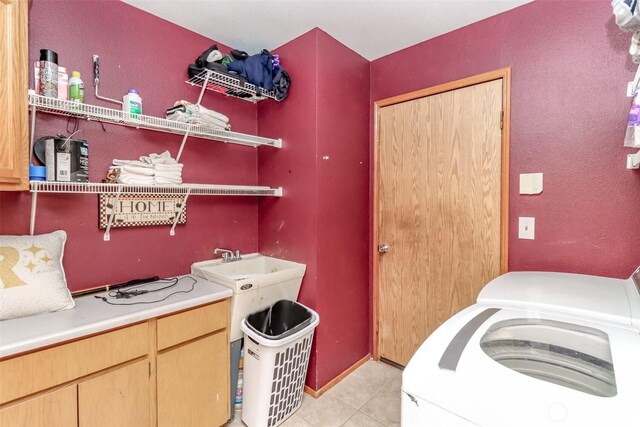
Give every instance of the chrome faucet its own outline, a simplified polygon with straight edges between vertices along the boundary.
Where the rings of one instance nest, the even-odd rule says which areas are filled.
[[[221,248],[215,248],[214,250],[214,254],[219,254],[217,253],[222,252],[222,262],[231,262],[241,260],[240,250],[236,250],[235,255],[233,251],[227,249]]]

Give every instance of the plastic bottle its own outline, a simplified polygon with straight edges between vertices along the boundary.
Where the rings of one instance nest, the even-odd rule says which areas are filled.
[[[69,78],[65,67],[58,66],[58,99],[66,101],[68,98],[68,84]]]
[[[636,147],[640,146],[640,93],[635,95],[633,100],[628,118],[627,130],[625,135],[624,146],[629,147]]]
[[[142,100],[138,93],[136,89],[129,89],[127,94],[123,98],[123,111],[133,114],[142,114]]]
[[[77,103],[84,103],[84,85],[81,79],[81,74],[77,71],[73,71],[71,79],[69,79],[68,88],[68,100]]]
[[[235,406],[235,411],[241,411],[243,402],[243,387],[244,389],[243,380],[243,359],[244,349],[241,349],[240,357],[239,361],[239,365],[238,382],[235,397],[234,408]]]

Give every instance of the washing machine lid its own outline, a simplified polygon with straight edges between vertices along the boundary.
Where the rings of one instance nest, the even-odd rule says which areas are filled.
[[[486,306],[524,309],[536,312],[549,313],[563,313],[570,316],[596,319],[640,327],[640,266],[630,278],[625,280],[567,273],[535,272],[511,272],[498,277],[486,285],[479,294],[477,302]]]
[[[418,350],[403,373],[403,391],[480,425],[505,426],[535,426],[556,425],[566,421],[566,425],[624,425],[636,417],[637,397],[640,393],[640,369],[635,358],[640,352],[640,336],[636,328],[600,323],[586,319],[547,315],[521,310],[488,307],[476,304],[453,317],[434,332]]]

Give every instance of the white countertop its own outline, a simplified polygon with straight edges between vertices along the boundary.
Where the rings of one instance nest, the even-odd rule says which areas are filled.
[[[104,292],[82,296],[75,299],[75,308],[56,312],[8,320],[0,321],[0,357],[8,356],[120,327],[130,324],[223,299],[232,296],[231,289],[192,275],[183,275],[176,286],[165,290],[145,294],[126,299],[117,299],[110,297]],[[132,288],[152,290],[169,285],[160,281],[131,287]],[[94,296],[106,297],[109,302],[120,305],[111,305]],[[151,302],[146,304],[124,305],[141,302]],[[165,301],[158,301],[166,297]]]

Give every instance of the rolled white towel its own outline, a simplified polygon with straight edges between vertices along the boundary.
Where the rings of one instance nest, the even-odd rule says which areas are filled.
[[[143,167],[136,165],[132,165],[129,164],[122,166],[122,171],[128,173],[149,176],[153,176],[155,172],[154,168],[144,167]]]

